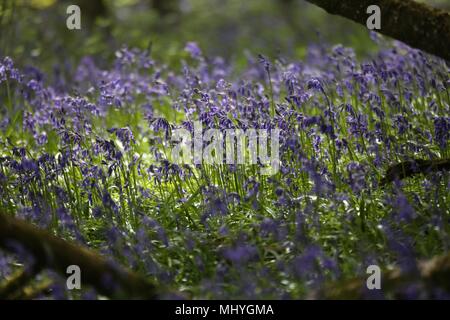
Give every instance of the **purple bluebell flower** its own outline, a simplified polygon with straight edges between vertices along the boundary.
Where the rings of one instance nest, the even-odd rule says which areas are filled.
[[[440,148],[445,149],[445,148],[447,144],[450,139],[450,117],[438,117],[434,119],[434,137],[435,141],[438,145]]]
[[[260,64],[264,67],[265,71],[269,73],[270,71],[271,65],[268,59],[261,54],[258,54],[258,59]]]
[[[132,143],[133,145],[135,141],[134,138],[133,133],[129,127],[125,127],[123,128],[112,128],[108,130],[108,132],[113,133],[114,133],[124,146],[125,150],[129,150]]]
[[[250,261],[257,259],[258,255],[258,251],[257,250],[254,246],[245,244],[239,244],[233,247],[227,248],[226,248],[223,253],[224,257],[234,263],[238,265],[242,265],[249,262]]]
[[[188,42],[185,47],[185,50],[190,54],[192,58],[198,59],[202,56],[202,52],[197,43],[195,42]]]

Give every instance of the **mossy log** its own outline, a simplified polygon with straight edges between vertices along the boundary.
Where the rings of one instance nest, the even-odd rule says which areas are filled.
[[[361,299],[386,298],[399,299],[404,298],[404,293],[410,284],[420,284],[421,293],[432,297],[437,287],[442,292],[450,293],[450,254],[441,256],[437,256],[429,260],[423,261],[417,263],[417,270],[409,272],[402,272],[400,269],[386,270],[381,274],[381,290],[368,290],[366,284],[367,277],[357,277],[352,279],[335,282],[327,285],[313,293],[309,298],[314,299],[353,300]]]
[[[428,5],[410,0],[305,0],[324,9],[331,14],[338,15],[352,20],[365,26],[368,18],[367,8],[372,5],[378,5],[381,10],[381,28],[380,33],[401,41],[413,47],[435,55],[444,59],[450,62],[450,13],[442,9],[433,8]]]
[[[67,278],[66,270],[69,265],[76,265],[80,267],[82,285],[91,285],[102,295],[112,298],[158,299],[165,290],[159,289],[145,278],[122,267],[106,259],[92,251],[75,244],[56,237],[49,233],[36,227],[31,224],[13,217],[0,213],[0,248],[15,253],[18,245],[32,255],[34,264],[31,269],[33,273],[43,269],[52,269]],[[12,286],[26,282],[27,276],[20,272]],[[10,293],[11,286],[4,289]],[[29,266],[25,266],[30,270]]]

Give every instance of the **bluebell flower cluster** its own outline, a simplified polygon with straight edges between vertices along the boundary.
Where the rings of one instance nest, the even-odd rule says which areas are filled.
[[[110,68],[90,57],[83,58],[69,76],[52,77],[35,67],[18,67],[10,57],[0,58],[0,211],[32,222],[62,237],[92,248],[156,281],[201,298],[302,298],[329,281],[365,273],[364,262],[413,270],[418,259],[445,252],[450,244],[450,215],[449,174],[441,172],[415,176],[381,189],[378,184],[388,166],[399,161],[415,158],[433,159],[450,158],[450,71],[445,62],[396,42],[368,59],[358,60],[352,49],[339,46],[328,48],[311,46],[304,61],[271,60],[264,56],[249,56],[244,71],[222,58],[205,57],[197,43],[189,42],[177,68],[154,60],[147,51],[125,48],[119,50]],[[181,128],[194,132],[194,121],[200,121],[204,129],[280,129],[280,171],[272,176],[260,176],[257,164],[182,165],[174,163],[170,155],[172,130]],[[24,249],[18,247],[16,256],[0,255],[0,279],[14,271],[15,261],[32,261]],[[54,298],[72,298],[56,275],[49,273],[55,284],[52,292]],[[423,298],[418,284],[411,283],[402,294],[410,298]],[[86,298],[98,298],[92,287],[82,291]]]

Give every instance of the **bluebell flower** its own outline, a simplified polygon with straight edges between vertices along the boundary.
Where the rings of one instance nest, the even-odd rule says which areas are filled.
[[[226,248],[223,253],[224,257],[234,263],[238,265],[242,265],[249,262],[250,261],[257,259],[258,256],[258,252],[255,246],[244,244],[238,244],[238,245],[234,247]]]
[[[259,63],[263,66],[266,72],[270,72],[271,65],[268,59],[261,54],[258,54]]]
[[[193,42],[188,42],[185,47],[185,49],[193,58],[198,59],[202,56],[202,52],[197,43]]]
[[[447,146],[447,143],[450,139],[450,117],[436,117],[434,120],[434,138],[439,147],[443,149]]]
[[[313,79],[308,80],[307,84],[307,88],[322,92],[324,90],[322,84],[320,80],[316,78],[311,78]]]

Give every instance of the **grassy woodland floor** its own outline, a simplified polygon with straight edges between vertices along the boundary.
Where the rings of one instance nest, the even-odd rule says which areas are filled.
[[[271,59],[249,52],[246,62],[237,66],[224,59],[206,55],[196,43],[190,42],[178,55],[178,64],[153,57],[150,51],[126,48],[117,51],[115,61],[98,63],[90,57],[83,58],[69,76],[59,77],[41,72],[38,63],[32,67],[15,64],[14,58],[0,58],[0,211],[30,221],[64,239],[69,239],[96,250],[156,282],[169,286],[194,298],[305,298],[328,282],[365,275],[367,266],[398,267],[405,272],[414,272],[416,261],[448,252],[450,243],[450,181],[448,171],[421,174],[380,186],[388,166],[410,159],[450,159],[450,68],[441,60],[396,42],[391,43],[373,35],[375,54],[369,57],[358,57],[351,48],[318,43],[308,47],[302,60],[282,58]],[[260,175],[260,165],[178,165],[173,163],[171,133],[176,127],[191,130],[195,120],[202,121],[203,128],[280,129],[280,172],[271,176]],[[66,291],[65,280],[50,272],[42,277],[51,280],[51,298],[98,298],[96,291],[86,287],[80,292]],[[432,288],[425,297],[420,283],[411,282],[396,293],[405,298],[450,298],[440,287]],[[32,263],[25,253],[14,256],[0,252],[0,279],[9,275],[17,268],[17,261]],[[373,297],[392,297],[376,291]]]

